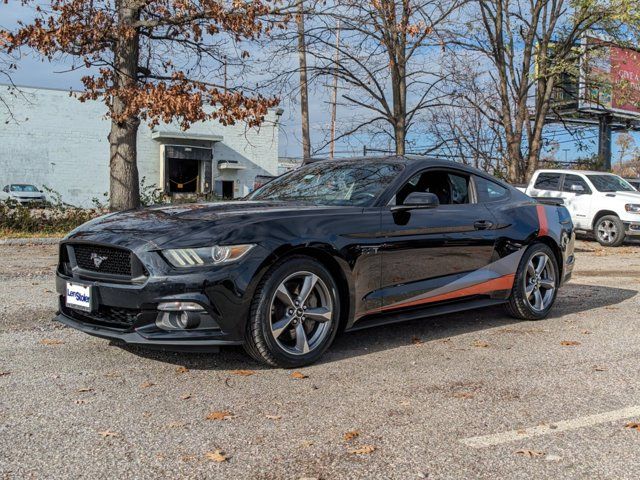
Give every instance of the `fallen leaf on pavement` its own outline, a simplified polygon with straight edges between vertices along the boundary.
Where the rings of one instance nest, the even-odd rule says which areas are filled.
[[[358,455],[365,454],[369,454],[375,451],[376,447],[372,445],[363,445],[363,446],[349,450],[349,453]]]
[[[179,428],[184,426],[187,424],[184,422],[171,422],[166,425],[166,426],[170,428]]]
[[[539,451],[530,450],[522,449],[524,450],[519,450],[515,452],[516,454],[525,456],[530,458],[537,457],[541,457],[545,455],[545,452]]]
[[[455,392],[454,394],[453,392],[453,397],[457,398],[466,399],[473,398],[474,396],[474,394],[469,392]]]
[[[640,423],[634,422],[630,422],[625,425],[626,430],[627,429],[634,429],[640,431]]]
[[[186,373],[190,370],[186,367],[182,366],[176,368],[176,373],[181,374]]]
[[[119,436],[119,433],[111,431],[107,429],[108,430],[102,431],[97,432],[102,436],[106,438],[107,437],[115,437]]]
[[[80,393],[89,392],[93,391],[93,388],[89,387],[85,387],[78,389],[77,392]]]
[[[581,343],[576,341],[569,341],[565,340],[560,342],[560,345],[565,346],[574,346],[581,345]]]
[[[293,372],[290,376],[295,379],[305,379],[309,376],[300,372],[296,371],[297,372]]]
[[[592,332],[588,330],[584,330],[580,333],[587,335],[592,333]]]
[[[216,451],[210,452],[205,453],[205,458],[219,463],[227,461],[229,457],[228,457],[224,451],[217,449]]]
[[[77,399],[73,402],[78,405],[85,404],[87,403],[87,400],[83,399]]]
[[[608,370],[604,367],[596,366],[594,367],[594,371],[601,372]]]
[[[349,431],[344,434],[343,437],[345,441],[349,441],[354,439],[360,435],[360,432],[356,430],[352,431]]]
[[[40,342],[41,344],[46,345],[59,345],[64,343],[64,342],[58,339],[42,339]]]
[[[422,339],[421,341],[421,338],[417,336],[413,336],[411,340],[412,344],[414,344],[416,345],[424,343]]]
[[[140,385],[140,388],[149,388],[155,385],[155,384],[149,381],[147,381]]]
[[[206,418],[208,420],[224,420],[231,419],[235,417],[231,411],[225,410],[227,411],[214,411],[208,414]]]
[[[245,370],[241,369],[239,370],[235,370],[231,372],[232,374],[240,376],[250,376],[255,374],[256,372],[252,370]]]
[[[490,346],[487,342],[479,340],[477,340],[471,344],[475,347],[486,348]]]
[[[274,420],[279,420],[283,417],[280,415],[275,415],[265,414],[265,416],[267,419]]]
[[[189,393],[190,394],[185,394],[181,396],[182,401],[183,400],[187,400],[190,399],[192,395]]]
[[[12,372],[7,371],[0,371],[0,377],[5,376],[11,375],[9,374]]]

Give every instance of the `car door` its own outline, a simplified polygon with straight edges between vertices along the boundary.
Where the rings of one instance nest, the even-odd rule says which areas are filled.
[[[592,191],[588,184],[581,176],[574,174],[565,174],[562,184],[562,196],[565,206],[569,211],[576,228],[581,229],[591,229],[590,222],[593,196]]]
[[[384,238],[382,257],[381,293],[383,311],[437,301],[438,297],[428,296],[434,292],[440,292],[469,273],[490,264],[495,240],[494,219],[489,209],[477,202],[470,174],[454,169],[431,168],[419,172],[397,190],[389,205],[383,208],[381,219],[381,233]],[[436,208],[394,211],[393,206],[401,205],[411,192],[428,192],[438,195],[440,204]]]

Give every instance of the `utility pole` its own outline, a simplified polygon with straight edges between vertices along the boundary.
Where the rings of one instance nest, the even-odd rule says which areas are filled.
[[[308,83],[307,72],[305,36],[304,17],[304,0],[299,0],[297,20],[298,36],[298,47],[300,78],[300,92],[301,112],[302,134],[302,142],[303,164],[307,162],[311,156],[309,125]]]
[[[612,116],[608,114],[599,117],[599,133],[598,158],[604,171],[611,171],[612,143]]]
[[[335,151],[335,137],[336,125],[337,107],[338,85],[338,76],[336,70],[338,68],[340,37],[340,21],[338,19],[336,29],[336,48],[334,60],[333,90],[332,99],[331,129],[330,136],[330,146],[329,157],[333,160]]]

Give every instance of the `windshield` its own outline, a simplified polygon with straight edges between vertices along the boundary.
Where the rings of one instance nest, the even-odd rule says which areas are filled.
[[[15,192],[37,192],[39,191],[35,186],[31,185],[25,185],[15,184],[10,186],[10,191]]]
[[[399,163],[368,163],[364,161],[358,163],[333,161],[329,162],[322,161],[304,166],[300,168],[271,181],[254,192],[248,198],[252,200],[300,200],[322,205],[343,205],[366,206],[371,204],[397,176],[405,166]]]
[[[596,174],[591,174],[587,176],[596,189],[601,192],[633,191],[635,190],[627,181],[615,175],[605,174],[598,175]]]

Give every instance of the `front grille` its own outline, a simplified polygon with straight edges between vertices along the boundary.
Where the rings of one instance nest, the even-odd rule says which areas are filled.
[[[76,262],[80,268],[90,271],[131,277],[132,273],[131,253],[127,250],[112,247],[78,244],[73,246]]]
[[[140,311],[133,309],[121,308],[105,306],[101,305],[96,311],[90,312],[86,312],[73,309],[68,307],[64,307],[64,313],[82,322],[101,325],[121,329],[128,329],[132,327],[135,322]]]

